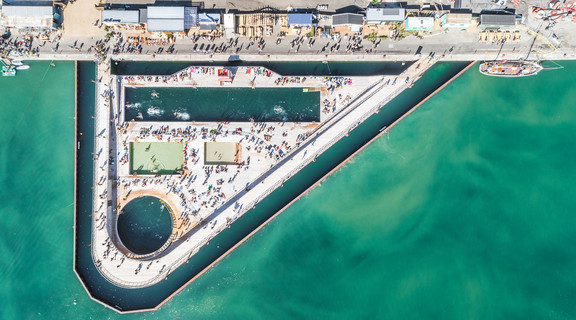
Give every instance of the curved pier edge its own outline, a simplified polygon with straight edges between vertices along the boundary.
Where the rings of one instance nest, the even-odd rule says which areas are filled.
[[[126,314],[153,311],[157,310],[177,294],[220,261],[270,222],[285,210],[332,174],[338,170],[361,151],[380,137],[396,124],[419,107],[425,102],[448,85],[450,83],[457,78],[478,61],[473,61],[465,67],[458,73],[446,82],[420,102],[405,113],[396,120],[388,127],[362,146],[352,154],[319,179],[312,185],[267,219],[233,246],[217,258],[193,277],[181,286],[156,306],[152,308],[132,310],[125,311],[118,309],[119,307],[108,304],[98,299],[93,296],[76,269],[76,228],[77,222],[76,213],[76,204],[74,207],[74,223],[75,227],[74,240],[74,257],[73,266],[74,272],[91,299],[106,307],[111,309],[120,314]],[[75,200],[76,202],[77,162],[77,151],[75,148],[74,189]],[[75,95],[75,131],[77,126],[77,97]],[[76,134],[77,130],[75,133],[75,147],[78,142]],[[75,64],[75,77],[77,77],[77,68]],[[77,95],[77,88],[75,94]]]

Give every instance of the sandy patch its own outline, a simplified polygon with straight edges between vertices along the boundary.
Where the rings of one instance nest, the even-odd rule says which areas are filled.
[[[101,11],[97,10],[95,6],[100,1],[96,0],[84,0],[80,1],[76,1],[67,5],[63,13],[63,38],[76,38],[95,37],[102,38],[106,33],[103,28],[99,28],[93,24],[101,18]]]

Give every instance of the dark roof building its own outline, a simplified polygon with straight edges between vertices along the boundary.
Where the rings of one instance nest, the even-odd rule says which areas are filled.
[[[472,4],[471,0],[455,0],[454,5],[454,9],[471,9],[472,5]]]
[[[337,14],[332,16],[332,25],[335,26],[355,26],[353,25],[359,26],[363,25],[364,19],[364,15],[358,14],[348,13],[344,13],[342,14]]]
[[[481,14],[480,19],[480,25],[483,26],[515,26],[516,24],[516,19],[515,15],[511,14]]]

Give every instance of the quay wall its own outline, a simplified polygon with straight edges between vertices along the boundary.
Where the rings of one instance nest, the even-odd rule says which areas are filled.
[[[82,152],[79,137],[79,115],[78,108],[79,102],[78,89],[79,91],[78,82],[78,78],[79,70],[78,61],[74,61],[74,181],[74,191],[73,212],[74,216],[73,219],[74,223],[73,228],[74,228],[73,237],[73,266],[72,264],[73,271],[86,292],[91,299],[111,309],[109,306],[94,298],[82,277],[78,272],[78,266],[77,261],[79,257],[78,254],[77,247],[79,243],[78,236],[79,238],[78,229],[78,214],[82,211],[78,209],[78,183],[80,183],[78,176],[79,175],[78,168],[78,161],[79,153]]]
[[[79,149],[78,146],[78,88],[77,84],[78,78],[78,64],[75,60],[74,67],[74,175],[73,182],[74,180],[73,193],[74,198],[73,205],[73,212],[74,216],[73,219],[74,223],[73,242],[73,270],[77,277],[81,280],[80,277],[76,271],[76,264],[77,228],[76,229],[77,221],[77,168],[78,158],[77,153]],[[84,285],[82,281],[80,282]]]
[[[85,104],[86,100],[91,100],[84,97],[88,92],[86,90],[87,80],[86,75],[89,65],[94,66],[91,61],[75,61],[75,124],[74,155],[75,159],[74,170],[74,219],[73,270],[90,299],[112,310],[116,309],[96,298],[92,291],[90,284],[90,271],[86,266],[86,253],[82,250],[90,250],[92,243],[85,236],[82,232],[90,231],[85,223],[87,218],[79,215],[91,215],[92,204],[92,192],[89,192],[89,203],[82,200],[86,198],[86,192],[93,180],[92,175],[88,177],[85,174],[86,167],[82,168],[81,164],[90,161],[93,156],[93,146],[91,140],[96,133],[90,132],[90,125],[86,124],[95,121],[92,113],[94,109],[90,110],[90,106]],[[91,256],[87,256],[92,264]],[[91,115],[90,119],[86,118]]]

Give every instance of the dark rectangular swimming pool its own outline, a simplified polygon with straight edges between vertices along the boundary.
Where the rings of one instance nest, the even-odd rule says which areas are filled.
[[[125,121],[192,121],[229,122],[247,122],[253,120],[259,122],[320,122],[320,92],[304,92],[302,88],[202,88],[148,87],[125,87]]]

